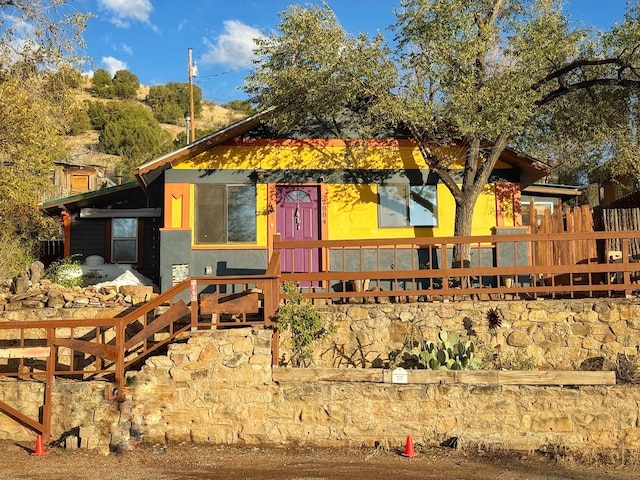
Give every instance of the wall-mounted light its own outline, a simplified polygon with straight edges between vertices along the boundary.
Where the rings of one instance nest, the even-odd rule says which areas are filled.
[[[256,182],[261,183],[265,182],[266,172],[263,168],[256,169],[253,173],[254,179],[255,177]]]
[[[275,212],[274,206],[270,205],[268,207],[268,213],[270,214]]]

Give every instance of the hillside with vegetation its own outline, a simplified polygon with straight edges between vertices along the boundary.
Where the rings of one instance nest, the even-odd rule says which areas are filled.
[[[71,72],[69,81],[75,105],[73,119],[64,140],[68,153],[68,163],[76,165],[89,165],[106,167],[108,179],[118,177],[126,180],[131,178],[131,171],[138,165],[187,144],[187,124],[185,118],[189,111],[189,99],[188,84],[175,82],[164,85],[152,86],[141,85],[134,74],[125,70],[117,71],[113,77],[106,70],[98,69],[92,77],[82,76],[77,72]],[[193,91],[194,101],[196,138],[200,138],[241,119],[251,112],[247,102],[235,101],[225,105],[218,105],[202,98],[200,87],[194,86]]]

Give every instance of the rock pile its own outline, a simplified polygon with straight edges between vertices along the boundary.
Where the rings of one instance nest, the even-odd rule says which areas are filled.
[[[44,278],[44,265],[40,262],[34,262],[29,270],[15,277],[10,285],[0,286],[0,311],[34,310],[48,308],[60,309],[81,308],[125,308],[146,302],[158,296],[153,286],[142,284],[145,278],[130,272],[112,281],[85,287],[76,287],[68,288]]]
[[[11,311],[26,309],[59,308],[112,308],[133,306],[149,301],[157,296],[152,286],[134,285],[125,285],[119,286],[115,285],[98,287],[94,286],[66,288],[45,279],[28,287],[26,291],[20,294],[13,294],[11,289],[6,287],[0,290],[0,310]]]

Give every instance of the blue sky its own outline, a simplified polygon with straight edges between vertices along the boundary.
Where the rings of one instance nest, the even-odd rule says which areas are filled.
[[[277,14],[293,3],[306,4],[307,0],[293,1],[287,0],[79,0],[76,6],[94,13],[96,17],[90,20],[84,36],[87,44],[86,54],[92,59],[93,65],[87,69],[104,68],[112,72],[122,69],[132,71],[145,86],[188,81],[188,48],[192,50],[198,73],[194,83],[202,88],[203,97],[219,104],[246,97],[239,88],[249,71],[252,58],[253,38],[275,31],[280,19]],[[346,30],[353,34],[361,32],[375,34],[378,29],[384,31],[395,19],[392,10],[399,3],[395,0],[327,0]],[[566,9],[572,20],[607,29],[617,21],[622,21],[628,0],[569,0]]]

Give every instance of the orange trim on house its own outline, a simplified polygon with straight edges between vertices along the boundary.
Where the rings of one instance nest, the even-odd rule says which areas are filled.
[[[69,212],[63,209],[62,213],[64,237],[63,238],[63,255],[65,259],[71,255],[70,251],[71,235],[71,217]]]
[[[522,226],[522,220],[521,197],[520,187],[518,183],[508,182],[500,182],[495,185],[496,217],[496,226],[500,227],[509,226]]]
[[[268,258],[271,258],[273,251],[273,238],[276,232],[276,184],[272,183],[268,183],[267,187],[267,246]]]
[[[263,139],[235,138],[221,144],[227,146],[271,147],[289,147],[293,148],[308,147],[347,147],[345,146],[355,147],[365,145],[372,147],[414,147],[417,145],[415,141],[408,139],[391,139],[357,140],[329,139]]]
[[[179,229],[190,229],[190,184],[165,184],[164,210],[163,228],[168,230]],[[174,204],[174,199],[179,201],[179,206]],[[178,207],[180,211],[173,211]]]

